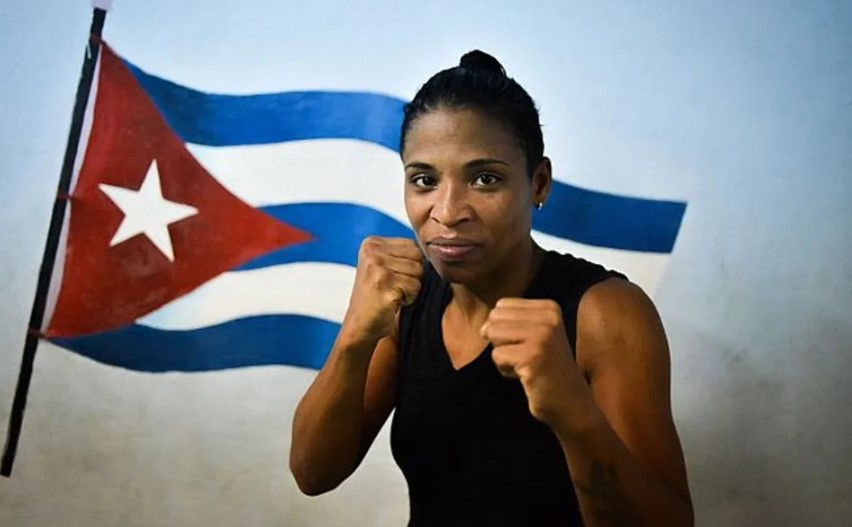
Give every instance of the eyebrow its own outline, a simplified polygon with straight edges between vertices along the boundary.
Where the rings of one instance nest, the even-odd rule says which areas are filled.
[[[495,158],[483,158],[470,161],[463,166],[469,169],[488,165],[497,164],[509,166],[509,163]],[[404,169],[434,170],[433,166],[427,163],[421,162],[412,162],[405,165]]]
[[[474,168],[486,165],[499,164],[509,166],[509,163],[495,158],[483,158],[471,161],[465,164],[465,168]]]
[[[404,168],[407,169],[429,170],[433,170],[433,166],[427,163],[419,162],[412,162],[406,164]]]

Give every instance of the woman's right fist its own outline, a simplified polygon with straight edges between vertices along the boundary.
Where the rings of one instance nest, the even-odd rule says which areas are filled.
[[[371,236],[363,241],[359,251],[356,275],[348,309],[343,324],[343,329],[360,340],[377,341],[393,332],[397,312],[402,305],[413,303],[421,288],[420,278],[423,272],[423,256],[418,246],[414,240],[403,238],[387,238]]]

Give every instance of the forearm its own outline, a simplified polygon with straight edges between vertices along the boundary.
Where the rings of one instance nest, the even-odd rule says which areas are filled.
[[[662,480],[632,454],[610,426],[601,412],[593,407],[581,431],[555,432],[560,441],[573,480],[585,525],[590,527],[607,526],[631,527],[664,525],[673,527],[692,526],[694,522],[692,507],[688,496],[682,496]]]
[[[341,335],[335,344],[326,363],[300,402],[294,415],[290,453],[290,468],[300,487],[306,494],[319,494],[335,488],[354,470],[360,460],[362,436],[364,395],[368,369],[375,342],[355,342]]]

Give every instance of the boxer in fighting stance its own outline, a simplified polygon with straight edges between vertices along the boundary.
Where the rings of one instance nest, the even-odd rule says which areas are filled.
[[[672,417],[670,399],[670,358],[664,330],[652,301],[622,275],[591,262],[540,248],[531,237],[532,211],[545,205],[551,188],[551,162],[544,154],[538,111],[529,95],[492,56],[475,50],[462,57],[460,65],[433,75],[406,107],[401,136],[406,211],[417,240],[370,237],[362,243],[349,306],[330,356],[295,411],[289,467],[302,491],[312,496],[334,489],[356,469],[392,410],[391,448],[409,486],[410,526],[692,526],[693,514],[682,450]]]

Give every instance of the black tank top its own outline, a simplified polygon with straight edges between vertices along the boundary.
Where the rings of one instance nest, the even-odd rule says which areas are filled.
[[[455,371],[443,343],[441,319],[452,294],[451,289],[427,263],[418,300],[400,313],[400,350],[395,411],[391,433],[392,452],[408,483],[410,503],[410,527],[582,526],[580,511],[565,459],[559,443],[549,427],[531,416],[521,382],[501,377],[492,361],[490,345],[471,362]],[[524,298],[549,298],[558,302],[562,308],[568,337],[573,349],[576,342],[576,315],[580,298],[589,287],[608,278],[621,275],[590,262],[550,251],[524,294]]]

